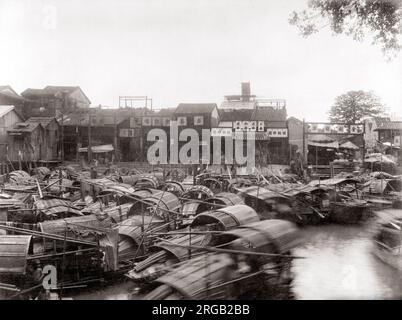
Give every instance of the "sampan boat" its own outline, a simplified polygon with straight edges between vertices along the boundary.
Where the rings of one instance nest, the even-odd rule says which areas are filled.
[[[378,219],[377,229],[373,238],[374,244],[373,253],[382,261],[396,269],[402,271],[402,250],[401,252],[402,244],[402,209],[387,209],[376,212]]]
[[[163,275],[154,282],[154,289],[145,296],[145,300],[170,300],[191,299],[198,300],[215,299],[219,300],[240,299],[289,298],[289,286],[291,282],[289,278],[289,266],[293,257],[289,254],[292,249],[299,244],[300,239],[297,228],[292,222],[274,219],[251,223],[223,233],[222,237],[229,241],[226,246],[215,249],[216,252],[208,252],[191,259],[184,263],[169,266],[170,272]],[[286,296],[281,292],[280,287],[285,287]]]

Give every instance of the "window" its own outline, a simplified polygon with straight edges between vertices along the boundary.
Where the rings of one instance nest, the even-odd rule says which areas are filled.
[[[187,118],[185,117],[178,117],[177,119],[178,125],[183,126],[187,125]]]
[[[258,121],[258,131],[264,131],[264,121]]]
[[[142,120],[142,125],[145,126],[150,126],[151,124],[151,118],[149,117],[144,117]]]
[[[131,128],[140,127],[142,122],[142,119],[139,117],[130,117],[130,126]]]
[[[163,118],[163,125],[166,126],[170,126],[170,118]]]
[[[162,121],[158,118],[153,118],[153,124],[152,122],[153,126],[160,126],[161,122]]]
[[[203,116],[195,116],[194,119],[194,125],[202,125],[204,124],[204,120]]]

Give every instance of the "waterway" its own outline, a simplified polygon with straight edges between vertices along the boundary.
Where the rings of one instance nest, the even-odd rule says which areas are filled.
[[[372,252],[372,237],[374,225],[372,220],[364,224],[356,225],[333,225],[311,226],[303,228],[301,232],[305,243],[293,251],[296,255],[305,257],[303,259],[296,259],[293,264],[294,282],[293,288],[296,299],[402,299],[402,274],[379,260]],[[82,293],[73,297],[75,299],[128,299],[128,292],[132,286],[129,281],[90,293]]]

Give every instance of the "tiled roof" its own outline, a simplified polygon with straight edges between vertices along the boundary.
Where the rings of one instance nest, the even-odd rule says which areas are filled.
[[[115,117],[114,113],[110,114],[91,114],[91,126],[97,127],[108,126],[112,126],[117,125],[123,122],[127,118],[117,115]],[[63,121],[59,120],[59,123],[63,122],[63,126],[88,126],[89,120],[89,115],[86,113],[72,113],[63,116]]]
[[[0,94],[4,96],[6,96],[14,99],[21,100],[26,100],[22,97],[11,88],[11,86],[7,85],[2,85],[4,86],[0,86]]]
[[[221,109],[219,113],[220,115],[220,121],[251,121],[254,110],[245,109],[243,110],[226,110],[226,111]]]
[[[220,122],[231,121],[264,121],[266,127],[273,128],[287,128],[286,117],[283,121],[283,117],[279,117],[276,113],[271,110],[264,110],[256,112],[256,110],[243,109],[241,110],[224,110],[220,109]]]
[[[14,124],[12,127],[11,127],[7,129],[7,132],[12,133],[18,133],[33,132],[38,126],[42,126],[41,125],[40,123],[28,122],[22,122]]]
[[[291,121],[301,124],[303,123],[303,121],[295,117],[292,116],[288,118],[287,121],[289,122]]]
[[[0,105],[0,117],[2,117],[11,111],[14,110],[14,106],[10,105]]]
[[[175,113],[176,109],[174,108],[165,108],[161,109],[154,114],[156,115],[165,117],[169,117],[171,116]]]
[[[385,123],[390,122],[390,118],[388,117],[374,117],[374,120],[377,126],[378,127],[384,124]]]
[[[253,114],[252,116],[252,120],[276,121],[281,121],[285,122],[287,117],[286,110],[285,108],[276,109],[272,107],[260,107],[255,109]]]
[[[56,93],[65,91],[66,92],[71,93],[80,88],[79,86],[47,86],[42,90],[45,92],[51,94],[56,94]]]
[[[221,103],[220,108],[221,109],[254,109],[256,105],[256,102],[254,101],[229,100],[225,100]]]
[[[89,99],[82,90],[79,86],[47,86],[43,89],[36,89],[28,88],[20,94],[24,97],[30,98],[43,97],[55,97],[57,93],[65,92],[69,93],[69,94],[79,89],[88,101],[90,103]]]
[[[44,96],[54,96],[58,93],[64,91],[71,93],[79,88],[78,86],[48,86],[43,89],[37,89],[29,88],[22,92],[22,95],[27,97]]]
[[[285,121],[264,121],[265,127],[274,129],[275,128],[287,128],[287,125]]]
[[[57,121],[54,117],[31,117],[25,122],[40,123],[45,129],[53,120]]]
[[[177,107],[174,113],[177,114],[208,114],[212,112],[217,106],[215,103],[180,103]]]

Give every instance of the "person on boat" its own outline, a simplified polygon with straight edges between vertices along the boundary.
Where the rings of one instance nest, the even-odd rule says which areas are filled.
[[[30,299],[35,299],[40,295],[43,288],[40,286],[42,282],[44,277],[42,268],[40,260],[36,259],[27,265],[27,277],[28,277],[25,283],[25,285],[27,288],[26,298],[32,300]]]

